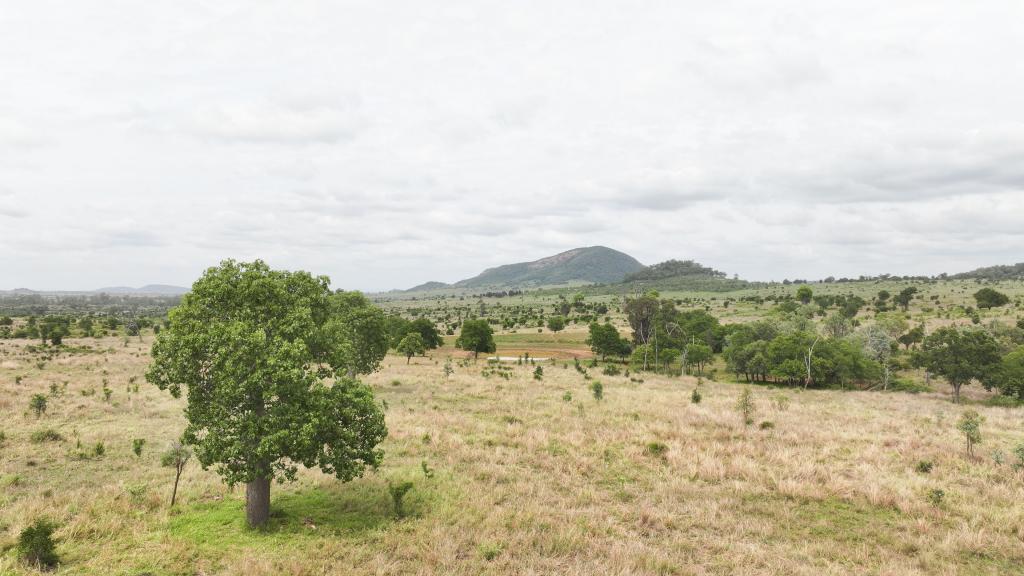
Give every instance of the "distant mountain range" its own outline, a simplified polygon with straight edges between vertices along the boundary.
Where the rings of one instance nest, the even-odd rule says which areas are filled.
[[[8,291],[0,291],[0,293],[12,295],[55,294],[74,294],[78,295],[91,294],[134,295],[165,296],[174,296],[186,294],[191,289],[172,285],[152,284],[137,288],[120,286],[110,287],[106,287],[94,290],[74,291],[76,290],[46,291],[41,291],[24,288],[20,288]]]
[[[112,287],[105,287],[93,291],[98,293],[117,294],[141,294],[156,295],[181,295],[187,293],[191,289],[178,286],[158,284],[151,284],[137,288],[120,286]]]

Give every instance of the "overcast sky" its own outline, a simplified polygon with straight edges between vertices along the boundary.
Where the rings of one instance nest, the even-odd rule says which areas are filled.
[[[1024,259],[1024,1],[909,1],[482,1],[94,1],[0,0],[0,288],[75,289],[154,283],[190,284],[205,268],[227,258],[267,260],[272,266],[329,274],[336,287],[372,290],[408,287],[427,280],[455,281],[493,265],[534,259],[579,246],[606,244],[648,263],[689,258],[750,279],[952,272]]]

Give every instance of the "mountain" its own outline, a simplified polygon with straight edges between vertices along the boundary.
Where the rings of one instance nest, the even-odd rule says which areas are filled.
[[[441,290],[452,287],[452,285],[443,282],[433,281],[429,281],[406,290],[403,292],[413,292],[437,290]]]
[[[137,288],[120,286],[114,287],[107,287],[95,290],[96,293],[119,294],[158,295],[181,295],[189,292],[189,289],[177,286],[157,284],[152,284]]]
[[[624,253],[602,246],[594,246],[574,249],[534,261],[509,264],[487,269],[477,276],[451,284],[428,282],[405,292],[451,288],[482,289],[499,289],[522,288],[571,284],[617,283],[629,274],[644,269],[643,265],[634,258]]]

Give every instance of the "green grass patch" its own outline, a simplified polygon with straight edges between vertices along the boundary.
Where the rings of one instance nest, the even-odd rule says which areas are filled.
[[[357,537],[385,527],[395,520],[391,500],[384,483],[359,482],[333,487],[306,488],[296,492],[284,492],[277,484],[278,495],[272,494],[270,519],[267,526],[260,530],[249,529],[245,521],[244,499],[231,497],[219,501],[198,503],[185,508],[170,520],[166,531],[173,537],[184,540],[205,549],[222,550],[237,547],[285,547],[301,544],[304,540],[329,537]],[[410,510],[415,513],[414,499],[410,498]]]

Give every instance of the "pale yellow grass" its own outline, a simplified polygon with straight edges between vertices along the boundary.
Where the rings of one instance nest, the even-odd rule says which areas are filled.
[[[967,458],[954,426],[962,408],[950,404],[945,394],[918,395],[752,388],[757,404],[754,426],[745,427],[733,407],[742,386],[706,381],[700,405],[689,402],[695,379],[644,376],[644,383],[589,372],[604,383],[604,400],[596,401],[573,366],[545,363],[543,382],[532,379],[533,366],[512,366],[512,380],[480,376],[484,363],[459,367],[447,382],[442,371],[445,350],[431,358],[389,358],[381,371],[367,378],[388,406],[387,456],[383,468],[345,486],[317,472],[302,472],[298,483],[274,487],[274,505],[320,496],[316,502],[346,502],[314,523],[310,511],[280,518],[281,528],[269,534],[247,533],[238,522],[220,525],[217,514],[242,515],[219,507],[237,504],[242,491],[229,492],[213,473],[191,466],[183,477],[178,511],[166,509],[171,473],[157,465],[159,450],[182,430],[181,403],[142,381],[149,344],[111,339],[101,342],[110,352],[52,359],[40,370],[21,342],[0,342],[0,386],[7,442],[1,450],[0,543],[9,548],[26,522],[43,515],[56,520],[64,573],[99,574],[856,574],[1007,574],[1024,572],[1024,475],[988,457],[994,447],[1006,452],[1023,440],[1021,410],[975,406],[986,418],[977,458]],[[391,518],[385,483],[392,478],[413,479],[408,518]],[[27,411],[29,396],[67,380],[68,389],[39,421]],[[53,426],[68,439],[62,443],[32,444],[31,431]],[[76,437],[87,452],[99,440],[106,442],[106,456],[76,459]],[[0,562],[0,572],[22,573],[9,550]],[[929,505],[925,494],[938,487],[947,495],[941,507]],[[130,453],[135,436],[148,440],[141,460]],[[913,470],[920,459],[935,462],[931,475]],[[655,441],[668,447],[664,456],[651,455],[646,446]],[[113,391],[112,403],[105,402],[100,391],[104,377]],[[138,377],[139,393],[126,393],[128,378]],[[422,461],[436,472],[431,480],[423,476]],[[771,421],[775,428],[760,430],[761,421]]]

